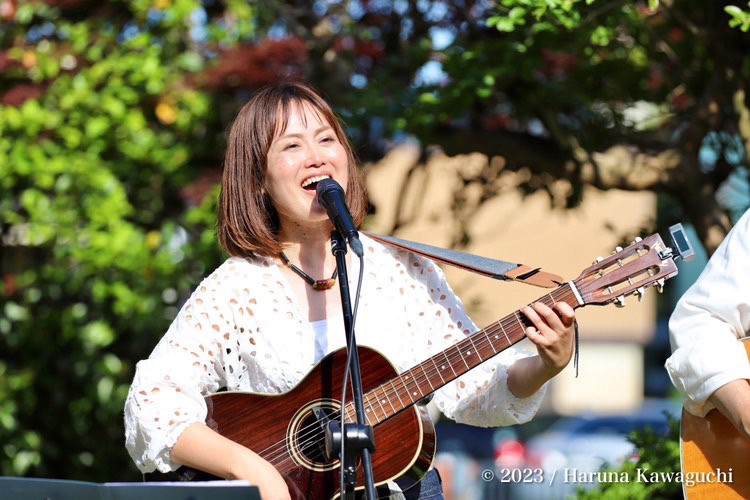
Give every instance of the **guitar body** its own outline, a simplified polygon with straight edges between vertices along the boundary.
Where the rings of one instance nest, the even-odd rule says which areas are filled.
[[[207,424],[222,435],[251,449],[273,464],[285,478],[294,496],[307,499],[327,499],[335,497],[339,491],[340,464],[338,459],[332,461],[325,458],[324,432],[313,411],[339,414],[343,375],[347,362],[347,350],[339,350],[328,355],[291,391],[277,395],[263,395],[233,391],[217,393],[206,398],[209,410]],[[404,490],[418,482],[430,467],[436,450],[435,428],[424,407],[414,404],[374,427],[375,452],[371,455],[376,486],[395,479]],[[358,350],[364,392],[392,379],[398,375],[393,366],[377,351],[362,346]],[[148,474],[146,480],[186,480],[210,479],[211,477],[191,469],[183,468],[171,474]],[[364,474],[360,463],[357,468],[358,490],[364,486]],[[349,390],[348,402],[352,398]]]
[[[681,425],[681,458],[683,475],[695,474],[696,482],[690,485],[683,481],[683,490],[685,497],[691,500],[712,499],[716,498],[727,499],[750,499],[750,441],[741,436],[731,422],[717,409],[712,410],[703,418],[691,414],[683,409]],[[744,341],[744,345],[750,356],[750,341]],[[701,474],[706,474],[706,480],[701,480]],[[711,477],[716,477],[712,483],[707,480]],[[717,470],[724,473],[723,477],[717,474]],[[731,477],[727,476],[731,470]],[[714,476],[707,476],[713,472]]]

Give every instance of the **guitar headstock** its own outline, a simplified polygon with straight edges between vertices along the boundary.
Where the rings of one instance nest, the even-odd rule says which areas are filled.
[[[581,273],[574,283],[584,304],[588,305],[593,304],[603,305],[615,302],[620,306],[624,305],[624,296],[636,294],[642,297],[647,286],[656,286],[660,292],[665,281],[679,273],[674,259],[678,257],[662,240],[657,233],[643,239],[639,238],[625,249],[618,247],[611,256],[599,260]]]

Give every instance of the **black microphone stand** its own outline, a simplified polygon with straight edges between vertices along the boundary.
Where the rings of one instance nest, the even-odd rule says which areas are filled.
[[[374,438],[372,426],[367,425],[363,402],[363,393],[357,346],[353,328],[354,321],[351,304],[346,263],[347,243],[337,230],[332,235],[332,252],[336,259],[348,353],[350,377],[357,422],[345,424],[342,432],[336,420],[329,421],[326,438],[326,450],[330,458],[338,453],[343,439],[344,457],[339,457],[342,462],[342,469],[345,491],[340,493],[347,498],[355,498],[357,456],[361,454],[367,498],[373,500],[377,498],[374,482],[371,453],[374,452]],[[342,415],[344,411],[343,405],[341,409]]]

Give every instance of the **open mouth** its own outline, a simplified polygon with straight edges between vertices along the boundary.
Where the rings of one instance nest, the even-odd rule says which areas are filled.
[[[311,191],[315,191],[318,183],[322,180],[326,179],[330,179],[330,176],[326,175],[320,175],[322,176],[317,176],[306,179],[302,182],[301,187],[306,190]]]

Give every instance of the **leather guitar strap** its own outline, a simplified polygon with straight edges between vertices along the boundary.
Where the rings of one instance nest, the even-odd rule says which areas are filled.
[[[542,271],[538,268],[532,268],[523,264],[518,264],[474,255],[463,252],[428,245],[393,237],[380,235],[363,231],[368,236],[383,243],[431,258],[433,260],[454,266],[495,279],[516,281],[544,288],[555,288],[562,284],[562,277]]]

